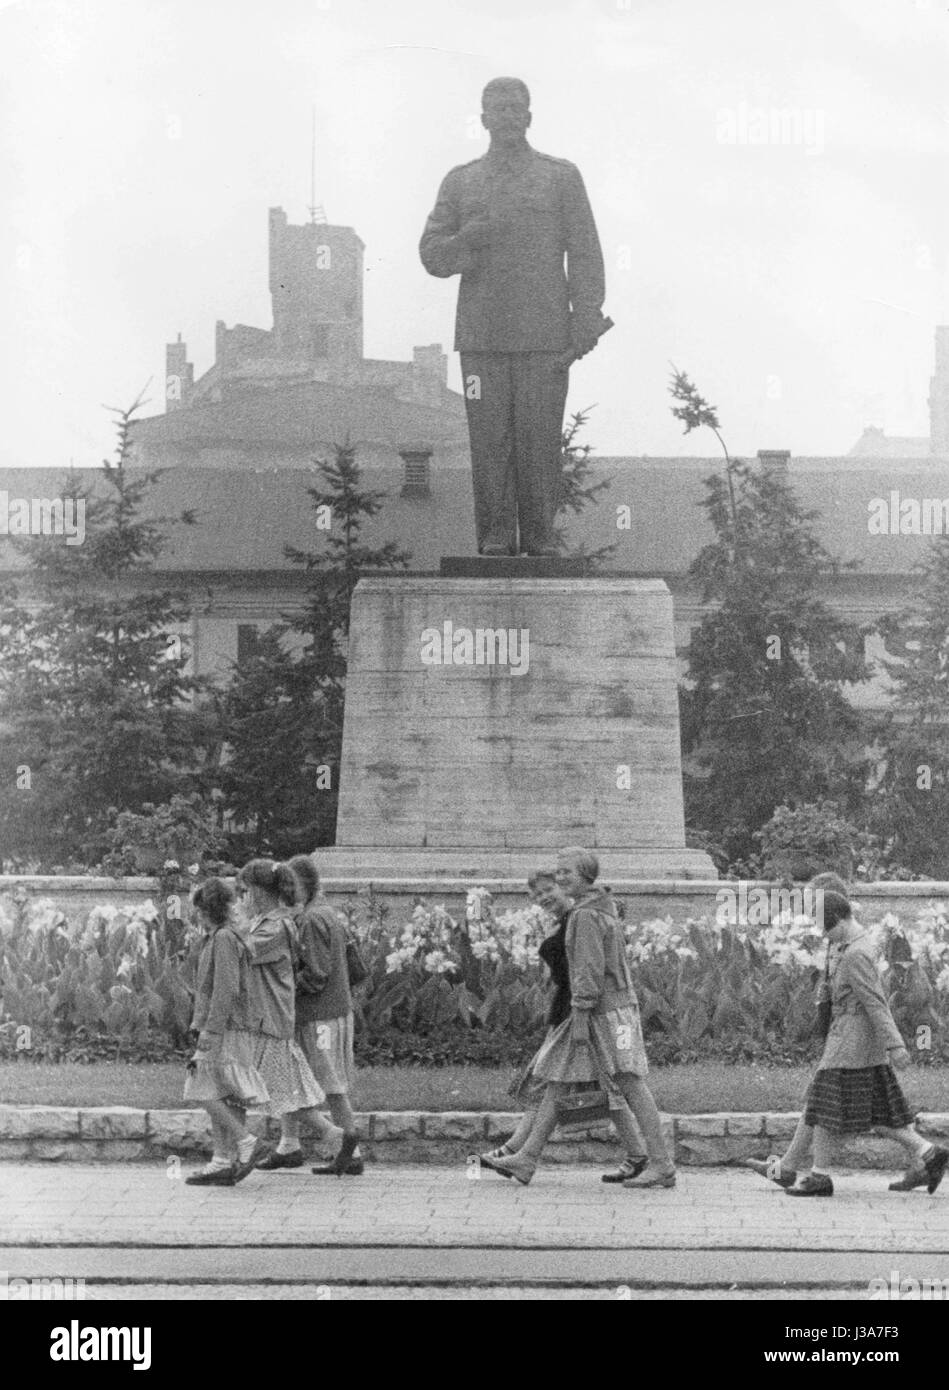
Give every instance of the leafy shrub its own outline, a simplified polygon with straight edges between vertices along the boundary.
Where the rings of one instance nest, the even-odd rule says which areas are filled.
[[[101,906],[70,922],[49,900],[0,899],[0,1057],[155,1060],[185,1055],[200,934],[187,919],[168,921],[152,902],[121,908]],[[388,909],[370,896],[346,914],[369,962],[369,979],[356,993],[356,1055],[363,1063],[518,1065],[529,1058],[543,1035],[547,994],[537,949],[549,924],[536,906],[496,914],[487,892],[471,892],[464,922],[456,922],[444,909],[418,902],[407,925],[392,922]],[[766,927],[725,926],[703,919],[678,926],[665,919],[626,925],[628,952],[651,1058],[659,1064],[714,1058],[729,1061],[800,1062],[815,1052],[814,988],[823,963],[823,941],[812,922],[780,918]],[[943,907],[925,908],[906,926],[890,913],[874,929],[885,985],[897,1024],[919,1060],[949,1060],[949,922]]]
[[[8,1024],[0,1038],[0,1055],[35,1054],[94,1060],[106,1054],[140,1061],[183,1050],[187,1042],[192,1006],[196,941],[181,955],[151,901],[122,910],[107,905],[94,908],[83,921],[68,922],[48,899],[20,905],[10,917],[0,913],[2,1013]]]
[[[146,803],[141,812],[125,811],[115,813],[104,838],[107,849],[100,868],[104,873],[119,876],[138,874],[159,874],[166,865],[197,865],[221,855],[225,848],[225,839],[217,824],[217,811],[213,803],[194,793],[190,795],[175,795],[166,803],[155,805]]]
[[[834,871],[846,879],[868,877],[867,867],[877,863],[879,848],[875,839],[841,815],[837,803],[822,799],[814,803],[806,803],[795,806],[780,805],[754,838],[760,844],[759,867],[761,878],[785,881],[804,881],[823,871]]]

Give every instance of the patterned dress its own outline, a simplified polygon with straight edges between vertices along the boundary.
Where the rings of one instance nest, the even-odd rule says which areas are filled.
[[[256,1026],[253,1038],[248,1040],[256,1068],[264,1080],[269,1096],[268,1112],[278,1116],[318,1106],[325,1098],[294,1035],[294,976],[293,963],[296,952],[294,921],[286,910],[275,908],[253,920],[249,936],[253,957],[251,980],[254,996]]]
[[[539,955],[549,970],[553,992],[547,1013],[548,1033],[570,1017],[571,1001],[569,970],[566,953],[566,932],[568,915],[566,911],[561,918],[556,930],[544,939],[539,948]],[[538,1103],[546,1083],[534,1076],[534,1068],[543,1047],[533,1056],[509,1088],[508,1094],[524,1104],[531,1105]]]
[[[192,1025],[201,1035],[199,1050],[202,1054],[186,1074],[184,1099],[199,1102],[223,1100],[242,1108],[269,1104],[270,1098],[266,1085],[257,1066],[252,1034],[246,1030],[250,1020],[251,978],[251,950],[247,937],[230,922],[210,933],[201,951],[197,968],[195,1005]]]
[[[639,1009],[626,955],[624,930],[608,893],[592,888],[570,911],[566,934],[566,951],[572,995],[572,1013],[548,1034],[535,1059],[532,1073],[539,1081],[572,1083],[594,1082],[626,1075],[644,1077],[649,1073]],[[575,1022],[581,1013],[588,1019],[589,1044],[576,1040]]]

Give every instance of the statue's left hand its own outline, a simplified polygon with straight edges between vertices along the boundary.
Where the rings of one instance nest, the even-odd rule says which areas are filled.
[[[572,348],[571,358],[575,360],[581,358],[591,351],[598,343],[600,334],[597,330],[586,327],[574,321],[571,325],[570,333]]]

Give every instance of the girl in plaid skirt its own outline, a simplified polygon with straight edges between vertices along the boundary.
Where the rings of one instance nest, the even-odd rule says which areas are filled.
[[[910,1167],[904,1178],[890,1187],[901,1191],[923,1186],[935,1193],[949,1163],[949,1151],[924,1140],[912,1126],[912,1115],[893,1069],[908,1066],[910,1059],[882,989],[871,942],[865,930],[853,921],[850,901],[839,892],[823,892],[823,928],[830,944],[840,948],[830,983],[831,1022],[821,1061],[807,1093],[803,1124],[813,1129],[813,1169],[798,1175],[795,1184],[786,1188],[790,1196],[833,1196],[831,1169],[837,1136],[864,1133],[876,1127],[885,1127],[910,1155]]]

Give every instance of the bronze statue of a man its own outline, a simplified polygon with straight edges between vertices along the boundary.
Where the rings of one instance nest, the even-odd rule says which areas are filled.
[[[471,448],[478,550],[483,555],[556,555],[554,523],[562,495],[562,432],[570,363],[591,350],[610,321],[603,318],[604,266],[598,235],[581,175],[573,163],[534,151],[525,138],[531,119],[529,91],[519,78],[497,78],[483,91],[481,120],[491,137],[485,156],[451,170],[444,179],[419,245],[425,270],[438,277],[461,274],[454,345],[461,358]]]

